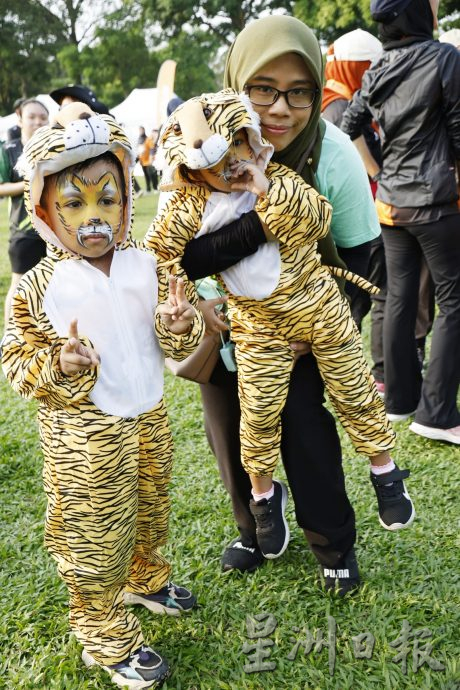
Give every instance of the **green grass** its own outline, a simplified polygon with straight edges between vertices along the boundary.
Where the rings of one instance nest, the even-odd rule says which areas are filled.
[[[366,462],[357,458],[342,431],[348,492],[357,513],[358,539],[357,550],[364,585],[355,597],[339,600],[321,590],[313,557],[295,521],[291,504],[288,516],[293,538],[285,555],[251,575],[221,574],[219,564],[222,547],[236,534],[229,504],[205,439],[197,386],[166,375],[166,394],[175,440],[176,456],[172,492],[171,538],[166,551],[174,566],[174,581],[192,586],[201,606],[190,615],[177,620],[138,611],[147,641],[165,653],[173,668],[165,690],[460,690],[460,607],[460,586],[458,553],[460,465],[458,448],[422,439],[408,432],[408,423],[399,423],[396,459],[411,470],[410,489],[419,514],[412,528],[395,534],[384,531],[378,524],[375,501]],[[8,690],[100,690],[114,687],[101,669],[85,669],[80,659],[81,648],[68,630],[66,590],[42,544],[45,501],[41,486],[41,459],[35,421],[35,405],[18,399],[2,378],[0,382],[1,418],[0,435],[0,565],[0,688]],[[246,673],[243,667],[251,661],[243,652],[243,644],[256,642],[247,636],[246,616],[268,613],[277,619],[269,660],[277,664],[271,672]],[[307,628],[314,635],[321,630],[327,642],[327,616],[334,616],[337,626],[335,675],[328,672],[328,648],[305,655],[302,645],[294,661],[287,659],[297,640],[305,641]],[[392,658],[400,651],[389,646],[399,636],[404,619],[410,622],[414,631],[429,628],[433,636],[426,640],[410,640],[407,675]],[[7,247],[7,204],[0,201],[0,288],[2,300],[9,282]],[[142,236],[154,211],[156,197],[149,195],[136,201],[135,236]],[[415,673],[412,668],[412,649],[427,642],[433,645],[431,656],[446,667],[437,672],[425,664]],[[376,638],[372,659],[354,657],[352,637],[369,631]]]

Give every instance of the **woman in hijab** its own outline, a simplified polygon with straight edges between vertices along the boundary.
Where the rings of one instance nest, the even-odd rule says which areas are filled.
[[[260,117],[263,136],[274,145],[274,160],[288,166],[329,199],[333,206],[332,232],[335,240],[349,246],[367,241],[378,234],[379,230],[366,173],[352,144],[336,127],[321,120],[322,59],[319,44],[311,30],[298,20],[288,16],[274,15],[252,22],[241,32],[230,49],[225,70],[225,85],[247,93]],[[292,347],[301,354],[291,376],[289,393],[282,419],[282,457],[294,502],[297,519],[319,563],[325,587],[345,594],[359,585],[359,574],[354,549],[356,535],[354,514],[345,490],[340,446],[334,420],[323,404],[324,389],[315,361],[306,343],[292,343]],[[229,373],[220,361],[209,383],[201,386],[207,436],[218,461],[220,473],[231,499],[240,534],[224,551],[222,565],[224,570],[253,571],[264,562],[257,545],[255,523],[249,509],[250,483],[241,466],[239,454],[239,407],[235,373]],[[189,243],[182,264],[189,276],[194,279],[223,269],[255,251],[265,236],[257,215],[252,212],[240,221]],[[413,518],[413,507],[405,502],[403,479],[409,475],[393,466],[376,468],[371,477],[378,499],[381,524],[388,529],[404,528]],[[325,264],[342,266],[330,233],[318,246]],[[204,308],[208,330],[221,330],[225,327],[214,313],[215,300]],[[306,89],[316,92],[309,107],[291,107],[293,96]]]
[[[432,40],[433,29],[437,26],[438,0],[371,0],[371,14],[379,24],[379,33],[384,49],[382,57],[364,75],[361,92],[357,93],[343,117],[342,127],[357,144],[370,175],[379,175],[376,206],[382,228],[388,277],[388,287],[384,324],[385,399],[388,415],[393,421],[404,420],[415,414],[415,420],[409,428],[415,433],[431,439],[460,444],[460,414],[456,403],[460,379],[460,246],[458,194],[456,172],[460,165],[460,55],[454,46]],[[433,327],[430,360],[424,378],[419,366],[414,331],[416,317],[421,265],[424,257],[435,285],[435,295],[439,311]],[[380,125],[383,161],[381,169],[372,159],[360,135],[362,126],[372,118]]]

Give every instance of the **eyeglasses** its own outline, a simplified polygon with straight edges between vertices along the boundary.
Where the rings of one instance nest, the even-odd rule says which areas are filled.
[[[318,89],[298,88],[290,89],[286,91],[282,91],[273,87],[264,85],[246,85],[245,90],[248,95],[250,100],[254,105],[263,106],[269,106],[274,104],[282,94],[285,99],[289,107],[304,109],[310,108],[313,104],[318,93]]]

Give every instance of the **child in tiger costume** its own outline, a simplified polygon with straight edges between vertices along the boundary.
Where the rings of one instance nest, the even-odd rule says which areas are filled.
[[[48,255],[22,279],[13,301],[12,313],[3,341],[2,367],[14,390],[24,397],[39,400],[38,418],[44,461],[44,485],[48,500],[44,540],[70,593],[70,626],[83,646],[83,662],[102,666],[120,687],[141,688],[158,687],[169,672],[167,661],[144,642],[139,621],[124,604],[142,604],[153,611],[175,615],[194,607],[195,596],[170,582],[170,566],[158,549],[166,542],[169,507],[168,490],[172,460],[172,441],[163,399],[163,353],[181,360],[195,349],[203,335],[203,320],[187,299],[183,279],[168,278],[157,266],[155,256],[136,245],[130,235],[133,155],[127,136],[110,116],[94,114],[86,105],[75,103],[60,111],[54,124],[38,130],[25,148],[22,163],[27,208],[35,228],[48,243]]]
[[[159,141],[170,173],[162,183],[162,189],[175,190],[151,225],[145,241],[163,262],[174,263],[182,254],[186,243],[195,236],[216,230],[239,217],[243,213],[254,209],[275,240],[262,245],[256,253],[220,274],[227,291],[232,339],[235,343],[241,416],[241,461],[251,480],[253,499],[250,506],[256,522],[259,547],[266,558],[275,558],[283,553],[289,541],[289,529],[284,516],[287,492],[283,483],[271,481],[279,453],[282,410],[285,402],[295,355],[289,345],[290,341],[309,341],[332,403],[357,452],[367,455],[372,463],[374,484],[392,472],[398,481],[408,476],[408,472],[398,470],[389,454],[395,437],[362,351],[361,339],[348,306],[331,274],[344,272],[321,265],[316,241],[327,234],[332,210],[326,199],[288,168],[269,162],[274,147],[261,138],[259,120],[246,95],[227,89],[215,94],[204,94],[180,106],[167,122]],[[389,530],[409,526],[416,514],[404,488],[397,503],[380,523]],[[345,271],[345,276],[367,288],[367,281]],[[379,511],[382,516],[383,510],[379,497]]]

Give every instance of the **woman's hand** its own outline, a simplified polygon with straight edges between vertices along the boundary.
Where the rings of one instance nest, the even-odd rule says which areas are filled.
[[[302,356],[311,353],[311,343],[304,341],[294,341],[289,344],[290,348],[294,351],[294,360],[296,361]]]
[[[157,311],[160,315],[162,320],[169,330],[176,335],[180,335],[189,331],[195,316],[195,310],[186,297],[183,278],[175,278],[172,274],[169,278],[169,292],[167,301],[158,305]]]
[[[264,196],[268,193],[269,182],[263,171],[257,165],[247,161],[236,161],[235,163],[231,163],[229,167],[232,175],[232,182],[231,187],[232,191],[248,191],[260,196]]]
[[[200,300],[198,306],[204,318],[207,334],[224,332],[230,329],[225,322],[225,317],[223,313],[216,310],[216,306],[224,304],[228,298],[224,296],[219,298],[215,298],[208,300]]]

